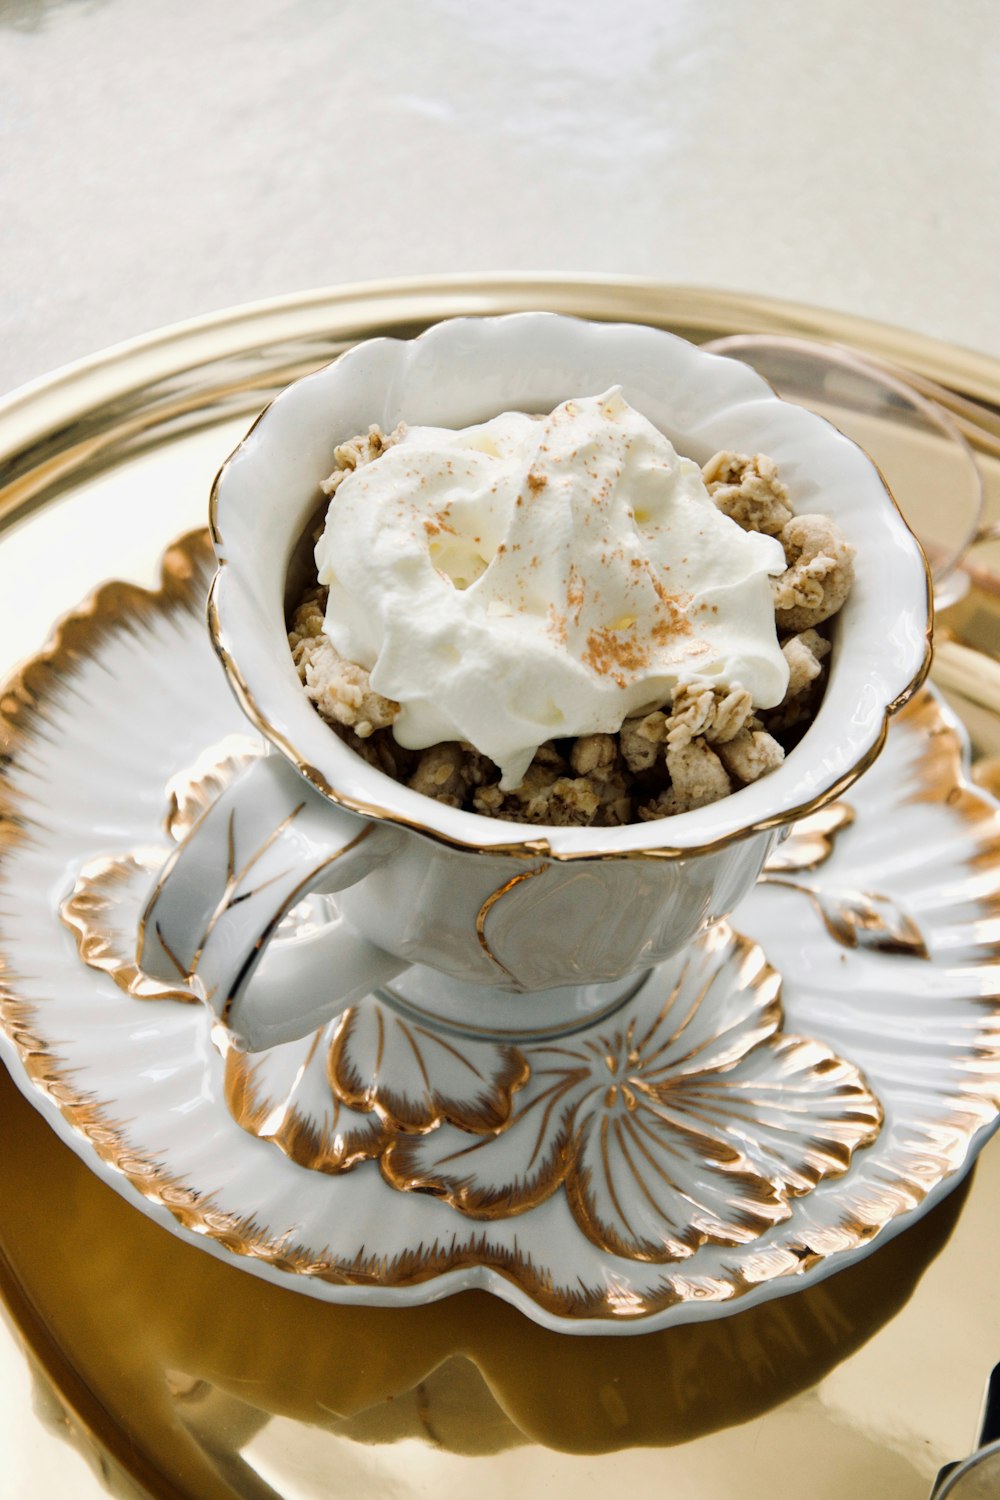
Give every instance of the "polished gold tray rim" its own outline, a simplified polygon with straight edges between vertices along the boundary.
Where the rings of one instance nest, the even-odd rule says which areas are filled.
[[[12,436],[21,447],[26,438],[14,426],[37,408],[39,417],[25,435],[31,442],[80,409],[79,390],[89,399],[88,383],[121,371],[121,389],[133,390],[137,371],[155,379],[202,362],[198,358],[178,368],[169,357],[181,346],[214,361],[288,340],[336,335],[336,325],[317,328],[314,320],[320,312],[344,314],[344,331],[369,337],[387,325],[466,315],[477,316],[548,307],[552,300],[578,300],[574,315],[609,320],[647,313],[637,320],[668,327],[687,316],[710,337],[717,337],[720,317],[732,332],[798,332],[880,354],[947,385],[956,376],[966,396],[1000,403],[1000,361],[992,355],[878,320],[796,301],[737,291],[608,274],[565,277],[555,273],[510,272],[480,275],[474,273],[353,282],[251,301],[171,323],[121,341],[27,381],[0,398],[0,456],[10,456]],[[120,389],[114,384],[94,392],[106,400]],[[372,319],[375,309],[385,310],[384,318]]]

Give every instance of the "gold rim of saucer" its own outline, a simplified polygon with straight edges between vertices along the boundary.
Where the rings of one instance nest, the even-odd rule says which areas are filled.
[[[487,1269],[513,1286],[543,1313],[568,1326],[646,1324],[668,1308],[692,1298],[665,1275],[658,1289],[644,1294],[643,1305],[627,1315],[592,1288],[572,1292],[552,1286],[547,1272],[519,1249],[489,1252],[474,1238],[464,1245],[409,1250],[390,1265],[377,1251],[345,1261],[321,1255],[250,1218],[238,1216],[147,1152],[137,1151],[113,1105],[78,1086],[73,1069],[39,1029],[39,1008],[20,994],[18,974],[0,954],[0,1004],[6,1031],[18,1050],[27,1078],[92,1146],[101,1162],[123,1176],[144,1198],[167,1210],[184,1229],[242,1256],[303,1280],[355,1288],[411,1288],[468,1268]],[[204,530],[184,536],[165,552],[160,587],[154,591],[118,581],[104,585],[60,621],[48,646],[19,670],[0,693],[2,744],[13,769],[44,720],[53,695],[64,689],[82,663],[116,632],[152,629],[158,617],[182,610],[197,622],[212,560]],[[949,728],[936,698],[930,694],[912,705],[932,750],[923,795],[946,802],[973,822],[990,825],[973,836],[977,852],[991,848],[998,811],[987,796],[973,788],[962,771],[960,740]],[[764,1282],[772,1287],[827,1258],[807,1240],[793,1236],[780,1254],[770,1250],[744,1268],[726,1268],[727,1306],[753,1300]],[[967,1116],[950,1118],[925,1145],[926,1170],[910,1169],[907,1187],[918,1203],[967,1161],[975,1129]],[[881,1212],[876,1194],[865,1211],[854,1214],[837,1229],[855,1252],[873,1243],[898,1216],[887,1199]],[[17,791],[11,786],[0,799],[6,848],[13,850],[31,828]],[[992,1051],[984,1054],[979,1091],[989,1092]],[[963,1087],[972,1090],[975,1074],[966,1074]]]

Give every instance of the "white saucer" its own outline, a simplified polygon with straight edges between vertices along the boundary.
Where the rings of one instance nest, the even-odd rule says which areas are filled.
[[[135,971],[129,940],[149,871],[227,774],[226,761],[259,748],[234,705],[208,641],[202,614],[212,560],[202,533],[168,552],[161,594],[112,583],[62,624],[53,645],[6,687],[1,721],[6,757],[0,800],[0,1051],[21,1088],[74,1150],[120,1192],[175,1233],[276,1283],[328,1300],[407,1305],[482,1286],[555,1330],[634,1333],[721,1314],[816,1282],[907,1225],[954,1186],[996,1126],[1000,1082],[1000,809],[964,779],[962,729],[930,691],[894,722],[883,756],[850,792],[850,805],[801,824],[734,922],[652,976],[614,1013],[571,1037],[518,1044],[435,1033],[387,993],[363,1002],[327,1032],[251,1060],[215,1047],[208,1013],[181,992],[163,994]]]

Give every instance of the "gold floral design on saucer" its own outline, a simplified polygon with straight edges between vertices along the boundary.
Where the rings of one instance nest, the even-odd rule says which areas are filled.
[[[809,1036],[880,1102],[894,1123],[862,1146],[874,1123],[849,1120],[842,1169],[812,1186],[757,1124],[752,1142],[736,1108],[721,1117],[735,1151],[772,1185],[780,1180],[788,1214],[750,1238],[734,1194],[732,1244],[709,1237],[679,1261],[653,1262],[603,1249],[574,1216],[566,1184],[595,1156],[609,1108],[628,1109],[623,1080],[638,1111],[661,1093],[649,1044],[629,1063],[628,1029],[638,994],[616,1015],[565,1041],[581,1057],[552,1059],[563,1081],[576,1068],[608,1073],[600,1091],[553,1129],[568,1145],[536,1206],[495,1218],[461,1211],[447,1201],[455,1186],[439,1158],[447,1135],[498,1166],[546,1063],[523,1042],[518,1050],[533,1070],[515,1089],[510,1058],[502,1087],[487,1068],[488,1114],[457,1123],[462,1096],[450,1084],[402,1129],[388,1087],[374,1095],[330,1065],[332,1034],[286,1058],[286,1081],[229,1094],[247,1130],[226,1107],[226,1064],[203,1006],[137,996],[121,932],[150,861],[170,851],[161,816],[173,804],[171,834],[197,813],[191,772],[209,739],[217,745],[244,727],[204,636],[211,549],[201,532],[170,548],[158,590],[107,584],[60,624],[49,646],[6,685],[0,710],[0,1048],[7,1066],[62,1138],[126,1197],[189,1240],[289,1288],[308,1288],[318,1298],[417,1304],[464,1285],[496,1292],[548,1327],[572,1331],[647,1330],[750,1306],[857,1260],[935,1203],[956,1183],[996,1125],[1000,1105],[1000,807],[969,782],[963,735],[945,705],[929,690],[893,723],[884,755],[851,792],[853,821],[784,844],[783,873],[826,892],[873,888],[917,923],[928,957],[837,941],[802,892],[764,883],[739,911],[747,938],[780,974],[786,1034],[767,1020],[757,1043],[708,1075],[761,1103],[761,1076],[750,1065],[810,1070]],[[93,869],[93,911],[80,913],[109,940],[85,962],[55,913],[68,870]],[[597,1236],[643,1247],[595,1196],[595,1185],[577,1196]],[[678,978],[644,1000],[631,1051],[649,1030]],[[316,1170],[324,1146],[312,1132],[319,1103],[334,1117],[328,1134],[335,1170]],[[406,1192],[387,1182],[384,1162],[419,1166]],[[744,975],[748,993],[766,993],[767,960]],[[727,1182],[727,1167],[710,1157],[711,1181]],[[283,1099],[293,1099],[284,1121],[265,1117]],[[95,813],[110,842],[95,848]]]
[[[243,1127],[273,1142],[303,1166],[336,1173],[378,1156],[384,1178],[397,1190],[432,1193],[471,1218],[496,1220],[525,1213],[563,1189],[572,1215],[587,1237],[611,1254],[654,1262],[684,1259],[703,1242],[743,1244],[789,1217],[789,1200],[846,1169],[853,1152],[873,1141],[881,1125],[882,1109],[858,1071],[819,1043],[783,1033],[779,978],[757,947],[722,924],[676,964],[676,979],[664,994],[662,972],[614,1019],[569,1038],[519,1047],[444,1037],[397,1015],[387,1003],[370,997],[324,1031],[253,1058],[233,1052],[226,1057],[228,1103]],[[455,1080],[467,1082],[468,1096],[456,1098]]]
[[[756,946],[720,924],[674,965],[662,967],[615,1019],[560,1041],[516,1045],[447,1034],[399,1012],[373,994],[313,1036],[253,1056],[225,1049],[225,1099],[236,1122],[305,1168],[334,1175],[375,1159],[392,1188],[434,1194],[468,1217],[495,1220],[522,1214],[563,1190],[575,1222],[592,1242],[612,1254],[652,1262],[682,1260],[702,1243],[743,1244],[788,1218],[790,1199],[847,1168],[853,1152],[873,1141],[881,1125],[881,1107],[857,1070],[818,1043],[783,1033],[779,977]],[[100,857],[85,864],[61,909],[85,962],[109,974],[136,999],[193,999],[190,989],[157,987],[135,964],[135,931],[144,896],[169,851],[153,848]],[[174,779],[164,826],[174,835],[228,785],[252,751],[230,743]],[[289,928],[316,918],[305,903],[285,921]],[[826,822],[826,852],[846,813]],[[813,855],[808,829],[800,849]]]
[[[372,994],[314,1035],[253,1056],[225,1047],[225,1100],[238,1124],[307,1169],[335,1175],[376,1159],[386,1182],[399,1191],[432,1193],[468,1217],[495,1220],[523,1214],[562,1190],[576,1224],[593,1243],[614,1256],[657,1263],[683,1260],[703,1243],[744,1244],[790,1217],[790,1200],[846,1169],[854,1151],[871,1143],[881,1126],[882,1108],[857,1069],[815,1041],[784,1034],[779,977],[756,946],[720,923],[675,963],[662,965],[622,1012],[568,1038],[517,1045],[454,1035],[398,1012],[388,1000]],[[85,963],[105,971],[135,999],[195,999],[190,987],[164,988],[143,974],[135,959],[137,915],[168,849],[142,848],[86,862],[61,909]],[[163,827],[176,842],[238,774],[256,748],[231,736],[170,780]],[[824,860],[851,814],[843,807],[786,841],[783,871]],[[285,918],[286,929],[317,920],[307,901]]]
[[[508,1045],[447,1037],[396,1013],[372,996],[305,1040],[284,1044],[253,1056],[230,1050],[226,1056],[226,1101],[233,1116],[246,1131],[269,1141],[302,1166],[330,1174],[351,1169],[363,1160],[378,1158],[399,1132],[426,1132],[446,1123],[477,1134],[488,1134],[504,1127],[510,1117],[512,1096],[527,1080],[530,1067],[521,1049]]]
[[[133,848],[123,854],[102,855],[86,862],[80,870],[73,888],[60,906],[60,916],[76,937],[79,953],[85,963],[108,974],[121,989],[134,998],[153,1000],[170,999],[189,1004],[198,1003],[198,998],[184,982],[170,987],[142,972],[136,958],[136,932],[146,896],[169,851],[158,845]]]
[[[745,1244],[790,1216],[789,1200],[848,1168],[853,1151],[874,1141],[882,1121],[882,1109],[858,1070],[819,1043],[783,1033],[779,978],[758,947],[720,923],[681,960],[674,985],[662,997],[656,978],[615,1021],[568,1038],[526,1048],[531,1073],[505,1129],[475,1140],[449,1126],[422,1136],[396,1135],[383,1154],[383,1174],[398,1189],[430,1191],[472,1217],[494,1219],[536,1208],[562,1186],[576,1224],[593,1243],[611,1254],[656,1263],[685,1259],[703,1243]]]
[[[928,958],[928,952],[917,922],[890,897],[870,891],[817,886],[801,877],[818,869],[831,856],[836,836],[854,822],[854,810],[841,800],[793,825],[789,836],[772,852],[761,877],[761,884],[784,887],[805,895],[835,941],[849,948],[865,947],[877,952]]]

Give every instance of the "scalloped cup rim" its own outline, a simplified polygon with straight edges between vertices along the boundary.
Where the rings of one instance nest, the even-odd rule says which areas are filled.
[[[348,810],[395,823],[463,849],[557,858],[680,857],[716,848],[805,815],[842,792],[877,757],[891,717],[922,683],[930,665],[931,587],[927,561],[873,461],[823,417],[783,400],[747,364],[704,352],[678,336],[641,325],[598,323],[542,312],[449,320],[408,341],[381,337],[357,344],[331,363],[288,386],[266,407],[215,477],[209,515],[219,564],[209,600],[211,638],[247,715],[320,791]],[[855,587],[838,621],[834,664],[816,720],[779,769],[706,808],[665,819],[601,829],[520,824],[461,811],[432,801],[363,762],[323,721],[303,693],[289,653],[273,649],[284,630],[284,592],[290,554],[321,499],[318,482],[333,468],[333,447],[375,421],[389,429],[399,420],[459,427],[509,408],[548,409],[569,396],[594,392],[621,383],[627,399],[667,433],[678,449],[701,462],[723,446],[766,452],[777,461],[797,511],[823,510],[839,523],[857,548]],[[480,360],[479,379],[469,378],[468,359]],[[278,508],[272,501],[277,490],[294,502]]]

